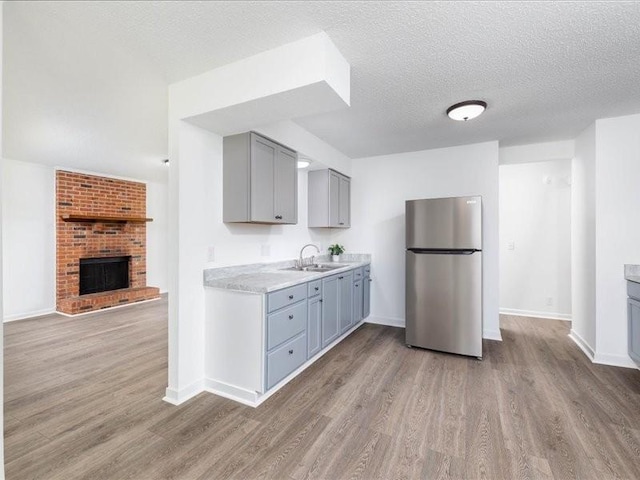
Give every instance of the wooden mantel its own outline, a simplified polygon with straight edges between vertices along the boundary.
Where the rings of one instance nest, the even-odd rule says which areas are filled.
[[[152,218],[129,216],[103,216],[96,214],[64,214],[60,217],[66,222],[90,222],[97,223],[95,222],[112,223],[141,223],[154,221]]]

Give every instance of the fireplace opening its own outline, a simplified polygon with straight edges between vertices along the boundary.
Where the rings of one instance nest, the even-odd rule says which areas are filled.
[[[82,295],[126,288],[129,288],[129,268],[130,256],[87,258],[80,259],[79,275],[80,279],[79,294]]]

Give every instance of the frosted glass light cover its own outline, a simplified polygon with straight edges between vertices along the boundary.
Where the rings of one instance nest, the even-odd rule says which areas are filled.
[[[447,109],[447,115],[452,119],[458,121],[466,121],[475,118],[484,112],[486,108],[486,103],[482,101],[466,101],[454,105]]]

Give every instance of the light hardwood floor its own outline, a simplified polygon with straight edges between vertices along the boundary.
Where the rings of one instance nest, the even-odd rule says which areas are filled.
[[[503,343],[486,341],[483,361],[404,347],[402,329],[366,324],[256,410],[206,393],[177,408],[162,401],[167,373],[167,300],[154,302],[73,319],[55,315],[5,324],[5,416],[6,474],[8,479],[161,479],[272,478],[294,480],[310,478],[339,479],[409,478],[566,479],[640,478],[640,371],[592,365],[567,337],[568,325],[559,321],[503,317]]]

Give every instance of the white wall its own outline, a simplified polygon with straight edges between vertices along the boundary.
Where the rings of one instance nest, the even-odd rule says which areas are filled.
[[[168,232],[168,186],[166,183],[152,182],[147,182],[146,189],[147,200],[146,205],[148,218],[153,218],[152,222],[147,223],[147,285],[159,288],[161,293],[168,292],[168,263],[167,259],[168,249],[167,230]]]
[[[596,278],[596,362],[634,366],[627,354],[627,325],[626,284],[623,271],[625,263],[640,264],[640,160],[640,115],[596,120],[596,164],[595,168],[596,188]]]
[[[405,326],[405,201],[411,199],[473,195],[483,195],[483,293],[484,337],[500,339],[498,304],[498,142],[489,142],[480,144],[358,159],[354,160],[352,166],[352,228],[336,233],[336,240],[343,244],[349,252],[372,252],[372,270],[373,274],[371,320],[393,325]]]
[[[2,232],[3,236],[4,258],[3,271],[5,279],[11,279],[4,284],[5,305],[4,316],[5,321],[50,313],[55,310],[56,255],[55,242],[55,188],[54,171],[52,167],[31,163],[5,159],[3,169],[2,197],[4,208]]]
[[[500,309],[502,313],[530,316],[571,319],[571,159],[551,161],[505,165],[500,165]]]
[[[55,229],[55,168],[47,165],[4,159],[2,169],[3,173],[2,194],[4,213],[2,220],[3,252],[4,261],[3,270],[5,278],[11,279],[3,284],[5,300],[3,320],[8,321],[49,313],[55,311],[56,266]],[[161,292],[166,292],[168,283],[167,262],[167,185],[161,183],[147,182],[147,214],[155,220],[147,225],[147,284],[161,288]]]
[[[596,294],[595,282],[596,270],[596,249],[595,240],[596,218],[596,193],[595,182],[596,148],[595,124],[594,123],[577,137],[575,144],[575,156],[572,162],[571,235],[572,277],[572,328],[570,336],[592,358],[596,348],[596,318],[595,314]]]

